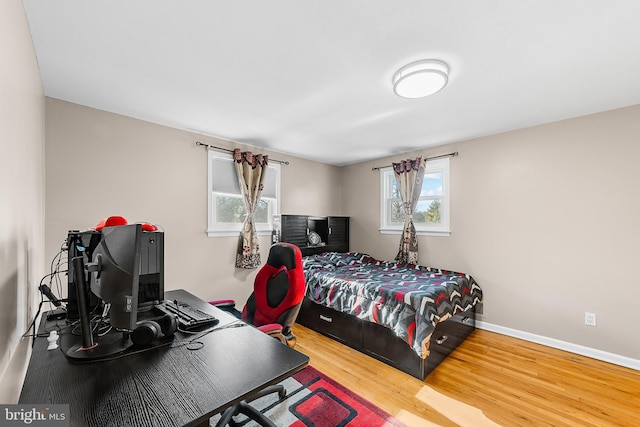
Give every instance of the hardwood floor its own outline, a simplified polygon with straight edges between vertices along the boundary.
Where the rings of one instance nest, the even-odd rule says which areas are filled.
[[[555,349],[482,330],[476,330],[433,372],[423,382],[300,325],[295,325],[295,332],[298,338],[297,349],[310,356],[313,366],[378,406],[410,426],[640,426],[640,372]]]

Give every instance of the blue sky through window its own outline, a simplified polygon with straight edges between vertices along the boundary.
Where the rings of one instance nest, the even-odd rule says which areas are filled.
[[[442,174],[440,171],[435,173],[429,173],[424,175],[423,184],[421,192],[421,196],[440,196],[443,194],[442,189],[443,185]]]

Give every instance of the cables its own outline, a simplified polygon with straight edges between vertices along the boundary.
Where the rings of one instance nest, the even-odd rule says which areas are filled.
[[[35,339],[36,333],[36,322],[40,315],[42,309],[42,305],[45,303],[43,294],[40,291],[40,299],[38,307],[36,312],[29,326],[22,336],[24,337],[29,336],[29,332],[33,328],[33,333],[32,335]],[[38,288],[39,290],[42,289],[43,283],[46,279],[54,276],[58,272],[53,272],[44,276],[40,281]]]
[[[23,333],[22,337],[33,337],[32,347],[35,342],[35,338],[39,336],[36,331],[36,323],[42,310],[42,307],[45,302],[44,295],[58,308],[63,300],[59,300],[52,292],[52,288],[56,288],[59,296],[62,294],[62,282],[59,274],[68,272],[64,269],[66,262],[64,256],[66,253],[68,243],[66,238],[58,252],[53,258],[50,265],[50,273],[42,277],[39,283],[38,288],[40,299],[37,310],[27,330]],[[33,328],[33,333],[29,333]],[[48,279],[47,283],[44,282]]]
[[[68,246],[69,242],[66,238],[61,246],[59,251],[52,260],[50,268],[51,273],[56,273],[51,279],[49,284],[49,288],[54,289],[52,282],[55,282],[55,288],[58,295],[63,295],[63,290],[62,281],[59,274],[68,272],[68,266],[67,253]]]
[[[176,345],[175,347],[186,346],[188,350],[198,350],[204,347],[204,343],[198,340],[207,334],[221,330],[239,327],[247,326],[247,324],[239,320],[235,320],[228,324],[218,327],[211,328],[207,330],[201,332],[197,332],[195,336],[188,340],[181,341],[180,345]]]
[[[170,340],[165,342],[161,342],[152,346],[128,351],[126,350],[121,353],[97,359],[93,359],[84,361],[80,360],[76,360],[73,362],[82,364],[87,363],[94,363],[111,361],[167,347],[171,349],[175,348],[186,347],[188,350],[193,351],[202,349],[206,344],[199,339],[209,334],[222,330],[233,328],[248,326],[247,324],[239,320],[234,320],[234,321],[223,326],[210,328],[203,331],[197,332],[195,336],[178,340]],[[65,352],[60,348],[61,351]]]

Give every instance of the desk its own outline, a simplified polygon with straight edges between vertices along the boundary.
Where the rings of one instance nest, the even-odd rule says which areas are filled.
[[[207,425],[209,418],[264,388],[279,382],[305,367],[309,361],[308,356],[292,349],[250,326],[216,330],[199,339],[204,345],[199,350],[189,350],[186,346],[161,348],[111,361],[80,364],[70,362],[60,350],[48,351],[46,338],[38,338],[35,343],[19,401],[20,404],[70,404],[70,426],[188,426]],[[166,292],[166,298],[187,302],[193,306],[210,312],[220,319],[219,328],[235,321],[234,317],[212,306],[183,290]],[[51,323],[43,320],[40,326],[40,332],[55,329]],[[174,341],[190,337],[178,332]]]

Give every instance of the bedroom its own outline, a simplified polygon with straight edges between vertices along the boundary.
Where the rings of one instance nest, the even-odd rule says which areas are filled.
[[[452,234],[448,237],[420,236],[420,263],[472,273],[485,292],[484,314],[480,319],[486,327],[639,369],[640,347],[627,328],[638,322],[631,303],[637,296],[637,281],[633,276],[640,226],[634,217],[640,206],[637,190],[640,174],[635,161],[639,154],[640,108],[637,104],[638,88],[629,88],[636,100],[626,107],[436,147],[417,149],[346,166],[334,166],[264,149],[271,157],[291,162],[282,168],[281,213],[320,215],[346,215],[351,217],[351,249],[364,251],[379,258],[394,258],[398,235],[379,235],[379,175],[370,168],[405,158],[457,151],[461,154],[452,160]],[[3,280],[2,324],[16,325],[13,331],[3,330],[1,365],[3,373],[3,401],[10,401],[19,393],[22,345],[18,343],[34,292],[15,287],[39,281],[69,228],[88,228],[105,215],[121,214],[133,221],[151,221],[162,225],[167,234],[167,279],[206,298],[229,297],[244,300],[254,272],[232,268],[237,239],[206,237],[206,154],[194,144],[197,140],[227,147],[236,146],[227,141],[45,97],[20,2],[3,3],[3,16],[13,17],[11,25],[3,25],[3,40],[18,40],[3,46],[1,56],[12,59],[0,81],[16,91],[1,100],[3,209],[2,231]],[[597,313],[597,327],[584,326],[584,311]],[[269,236],[263,236],[262,247],[268,247]],[[118,162],[118,175],[112,174],[114,162]],[[74,158],[91,159],[80,162],[69,161]]]

